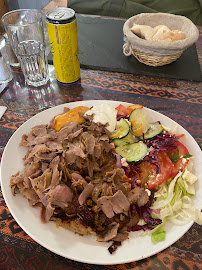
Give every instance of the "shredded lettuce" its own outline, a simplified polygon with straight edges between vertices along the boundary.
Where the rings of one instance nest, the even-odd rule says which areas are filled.
[[[161,195],[159,198],[157,194],[162,192],[161,190],[162,186],[160,186],[159,190],[156,192],[154,198],[158,197],[156,201],[153,204],[151,208],[154,209],[159,209],[159,210],[168,205],[172,199],[174,195],[174,190],[177,179],[181,176],[182,172],[179,172],[172,181],[168,181],[164,182],[165,184],[163,186],[164,192],[165,194],[162,199]]]
[[[197,180],[196,176],[190,172],[193,165],[190,160],[184,171],[180,172],[173,178],[168,179],[162,183],[159,187],[158,191],[154,192],[154,199],[153,203],[150,208],[152,210],[151,214],[152,218],[157,219],[161,219],[162,223],[156,226],[153,226],[154,229],[145,231],[141,236],[147,235],[151,235],[152,242],[156,242],[163,241],[166,236],[166,232],[164,228],[166,221],[169,221],[175,224],[180,225],[186,224],[192,220],[202,226],[202,214],[200,210],[194,208],[194,204],[191,198],[195,193],[195,189],[194,185]]]
[[[197,177],[190,172],[186,167],[185,170],[182,177],[183,177],[183,179],[186,191],[190,194],[195,195],[195,191],[194,184],[197,180]]]
[[[150,230],[144,231],[145,232],[140,235],[140,236],[144,237],[146,235],[150,235],[151,237],[152,242],[159,242],[165,240],[166,234],[166,230],[165,232],[164,226],[166,222],[166,219],[163,219],[161,224],[160,224],[156,226],[151,230],[149,231]],[[158,218],[158,215],[154,214],[152,214],[153,218]]]
[[[164,227],[166,220],[167,219],[163,219],[161,224],[160,224],[154,228],[151,232],[151,238],[152,242],[157,242],[162,241],[164,240],[166,236],[166,232],[164,228]],[[155,214],[157,213],[153,213],[153,215],[155,218],[159,216]]]
[[[159,231],[158,230],[156,231],[151,234],[151,238],[152,242],[156,242],[163,241],[165,239],[166,235],[166,231],[165,230]]]
[[[202,213],[198,210],[194,208],[193,200],[192,202],[191,198],[195,193],[195,189],[194,184],[197,180],[197,177],[190,172],[186,167],[183,172],[179,172],[174,179],[170,179],[166,181],[160,186],[158,191],[154,194],[154,202],[150,209],[159,209],[160,213],[157,218],[168,220],[178,225],[185,224],[191,220],[196,222],[201,225],[202,223]],[[153,235],[153,239],[159,239],[164,236],[160,232]]]

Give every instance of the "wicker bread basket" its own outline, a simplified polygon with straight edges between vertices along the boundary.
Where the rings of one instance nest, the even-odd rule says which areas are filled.
[[[143,63],[147,65],[156,67],[165,65],[177,60],[181,55],[185,49],[189,47],[196,42],[199,36],[199,32],[196,26],[192,22],[192,21],[185,17],[171,14],[163,13],[143,13],[138,15],[137,15],[130,18],[126,21],[123,28],[124,38],[123,52],[126,56],[133,55],[138,61]],[[153,27],[160,25],[164,25],[173,30],[179,30],[183,31],[186,35],[186,39],[173,42],[168,42],[164,43],[156,41],[149,41],[141,38],[136,35],[130,30],[134,24],[147,25]]]

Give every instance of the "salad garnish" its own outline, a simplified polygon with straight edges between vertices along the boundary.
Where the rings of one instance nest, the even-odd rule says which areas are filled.
[[[172,134],[170,128],[166,128],[158,121],[154,123],[149,123],[140,108],[136,109],[128,115],[121,113],[126,111],[122,108],[122,111],[117,116],[117,120],[121,119],[122,115],[131,122],[131,132],[138,137],[139,142],[144,143],[148,148],[148,152],[140,161],[131,163],[128,158],[128,166],[126,172],[132,180],[131,185],[132,189],[139,185],[152,191],[150,198],[151,204],[139,209],[140,216],[146,223],[142,225],[137,225],[129,229],[129,231],[144,230],[151,230],[151,239],[155,242],[165,240],[166,234],[164,226],[166,219],[176,224],[184,224],[192,220],[200,224],[202,223],[201,212],[194,208],[191,198],[195,193],[194,184],[198,179],[187,169],[190,157],[192,157],[187,148],[178,140],[184,136],[184,134]],[[123,156],[127,157],[126,149],[132,146],[117,146],[119,144],[115,140],[116,147],[115,152]],[[146,220],[145,216],[150,216],[158,222],[150,224],[150,220]],[[122,148],[124,153],[120,152],[120,147]]]

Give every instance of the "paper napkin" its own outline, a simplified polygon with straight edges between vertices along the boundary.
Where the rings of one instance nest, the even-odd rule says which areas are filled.
[[[1,118],[5,112],[7,108],[8,107],[2,106],[0,106],[0,120]]]

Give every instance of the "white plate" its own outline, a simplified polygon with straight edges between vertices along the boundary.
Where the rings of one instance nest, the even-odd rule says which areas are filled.
[[[186,233],[193,223],[191,222],[182,226],[167,224],[166,229],[167,232],[165,241],[153,244],[149,236],[140,237],[141,232],[131,232],[128,240],[124,241],[121,247],[119,247],[115,253],[111,255],[108,251],[109,243],[98,243],[95,237],[91,236],[80,236],[62,228],[57,228],[53,222],[42,224],[40,218],[39,209],[34,208],[29,206],[27,201],[22,195],[18,194],[14,197],[11,192],[11,188],[9,187],[10,177],[18,171],[23,169],[22,157],[25,155],[26,151],[23,147],[19,147],[19,143],[23,134],[28,133],[33,126],[40,124],[48,124],[51,119],[56,115],[62,113],[64,105],[70,108],[82,105],[91,106],[106,103],[115,107],[121,103],[128,106],[132,104],[117,101],[101,100],[75,102],[57,106],[44,111],[36,115],[22,125],[13,135],[6,146],[2,159],[2,189],[4,198],[10,211],[17,222],[28,235],[41,245],[55,253],[70,259],[82,262],[96,264],[120,264],[139,260],[155,254],[170,246]],[[202,177],[200,165],[202,164],[202,159],[201,150],[191,135],[185,129],[178,125],[178,132],[186,134],[182,141],[187,147],[192,155],[196,157],[194,164],[194,173],[198,176],[199,180],[196,185],[197,194],[193,199],[196,208],[201,209],[202,199]],[[145,107],[144,110],[150,120],[161,121],[163,125],[173,128],[178,124],[166,116]]]

